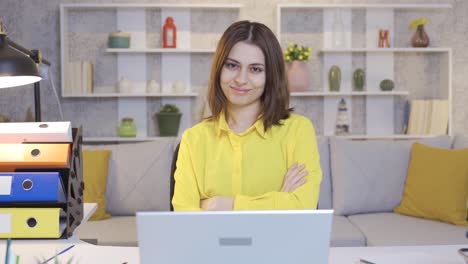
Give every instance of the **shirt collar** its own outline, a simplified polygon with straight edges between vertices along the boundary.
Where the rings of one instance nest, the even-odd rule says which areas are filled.
[[[217,124],[217,132],[218,138],[224,130],[226,132],[232,131],[231,130],[226,120],[224,111],[222,111],[219,117]],[[267,133],[266,133],[264,128],[263,119],[260,118],[254,123],[253,127],[262,138],[266,139],[267,137]],[[245,132],[248,133],[252,128]]]
[[[229,132],[230,130],[229,126],[228,125],[226,120],[224,111],[222,111],[219,116],[218,121],[217,123],[218,127],[217,135],[220,136],[222,131]]]

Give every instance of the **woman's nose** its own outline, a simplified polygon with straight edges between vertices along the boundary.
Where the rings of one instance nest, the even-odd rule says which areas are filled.
[[[237,73],[236,77],[235,78],[235,82],[238,84],[244,85],[243,84],[247,83],[247,71],[243,69],[240,69]]]

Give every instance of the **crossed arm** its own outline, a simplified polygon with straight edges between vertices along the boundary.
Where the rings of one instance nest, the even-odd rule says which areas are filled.
[[[284,181],[280,192],[291,193],[295,191],[299,187],[306,183],[307,179],[304,177],[308,175],[308,171],[305,168],[305,164],[300,165],[296,162],[289,168],[284,178]],[[235,197],[229,196],[214,196],[214,197],[206,199],[201,200],[200,204],[201,210],[212,211],[225,211],[234,209],[234,205]]]

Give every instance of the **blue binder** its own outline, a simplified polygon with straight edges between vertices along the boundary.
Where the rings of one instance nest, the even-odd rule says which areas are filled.
[[[58,202],[62,203],[66,202],[66,197],[63,184],[59,172],[13,172],[9,173],[5,172],[0,172],[0,204],[15,203],[21,203],[28,202],[32,203],[39,202]]]

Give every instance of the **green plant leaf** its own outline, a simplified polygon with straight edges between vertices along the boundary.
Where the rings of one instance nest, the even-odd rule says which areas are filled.
[[[180,113],[180,111],[178,107],[176,105],[172,104],[166,104],[162,106],[159,112],[160,113]]]

